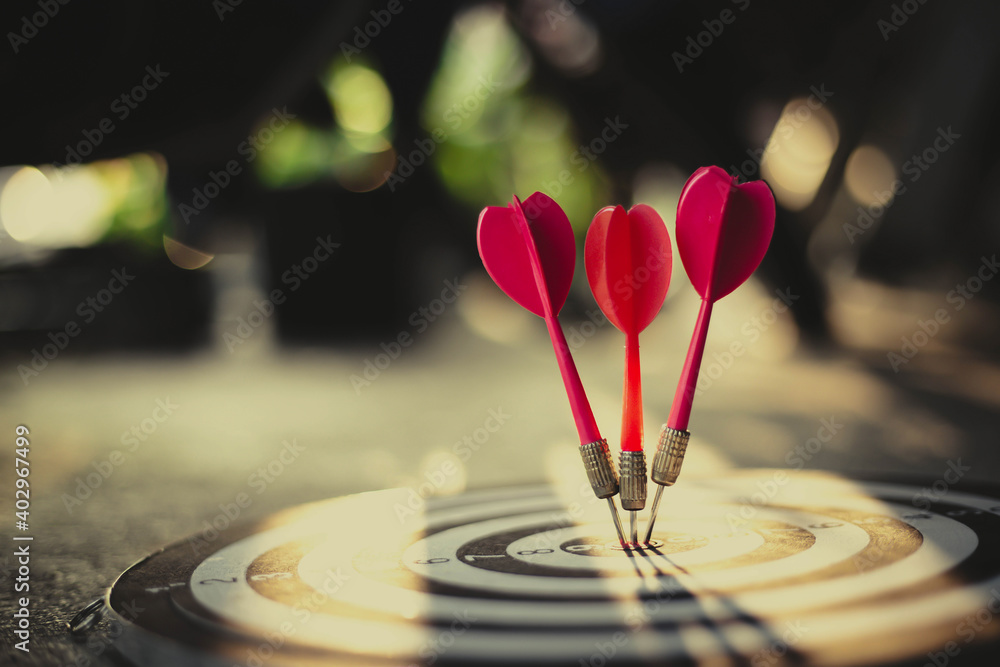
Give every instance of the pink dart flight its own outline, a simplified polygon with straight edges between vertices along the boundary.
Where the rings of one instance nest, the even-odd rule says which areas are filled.
[[[574,236],[569,220],[556,202],[544,194],[536,192],[522,204],[515,196],[509,207],[486,207],[480,214],[478,232],[479,252],[488,273],[500,288],[518,304],[545,319],[582,443],[598,441],[601,437],[561,327],[556,317],[567,299],[575,267],[576,253]]]
[[[660,311],[669,287],[672,264],[672,253],[669,235],[663,221],[652,207],[638,203],[627,212],[620,206],[604,208],[596,214],[588,231],[585,247],[585,262],[589,284],[599,307],[613,325],[626,335],[626,365],[624,378],[621,447],[622,451],[641,451],[643,447],[643,422],[639,352],[639,333],[649,325]]]
[[[717,166],[699,168],[687,181],[682,191],[678,205],[675,233],[677,248],[686,271],[702,302],[695,328],[667,423],[673,429],[686,431],[689,419],[713,304],[730,293],[747,280],[763,259],[773,234],[775,219],[774,197],[765,182],[759,181],[737,184],[736,179]]]

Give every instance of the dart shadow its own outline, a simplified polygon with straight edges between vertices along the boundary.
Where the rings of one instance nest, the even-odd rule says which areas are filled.
[[[679,583],[677,589],[688,595],[690,600],[700,612],[688,622],[680,622],[670,628],[684,638],[684,625],[700,628],[709,633],[717,643],[719,652],[725,654],[734,665],[802,665],[810,663],[807,656],[795,648],[797,637],[791,630],[775,630],[771,624],[743,608],[729,595],[700,584],[698,575],[671,559],[670,555],[653,546],[628,552],[631,559],[642,559],[659,582],[672,577]],[[696,588],[684,585],[674,572],[680,573],[692,584],[699,584]],[[653,621],[646,628],[655,633],[659,628],[657,622]],[[756,650],[748,651],[747,644],[762,646]],[[675,601],[678,596],[673,592],[667,602]],[[691,655],[697,655],[697,651],[690,651]],[[664,569],[661,564],[666,565],[670,570]],[[641,572],[637,564],[636,571]]]

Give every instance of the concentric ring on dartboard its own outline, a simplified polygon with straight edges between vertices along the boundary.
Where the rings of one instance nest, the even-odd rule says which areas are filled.
[[[296,520],[242,535],[227,535],[201,561],[172,548],[125,573],[108,596],[114,609],[141,585],[173,600],[173,608],[208,633],[213,628],[253,639],[291,622],[296,630],[286,646],[392,657],[414,656],[427,639],[459,622],[461,612],[474,621],[448,654],[448,659],[551,660],[592,653],[594,636],[655,626],[658,631],[621,649],[621,656],[668,656],[758,651],[784,617],[811,620],[813,631],[801,647],[831,646],[857,637],[898,633],[918,648],[972,606],[998,581],[997,560],[1000,508],[996,500],[950,492],[949,504],[930,502],[923,512],[907,504],[915,489],[892,485],[808,489],[809,507],[753,504],[732,502],[748,479],[724,479],[725,490],[692,486],[684,517],[663,516],[658,535],[688,545],[668,553],[602,557],[565,547],[606,543],[607,518],[571,526],[560,520],[563,505],[543,490],[520,489],[507,494],[472,494],[431,507],[425,521],[401,522],[393,510],[404,496],[388,492],[320,504]],[[348,517],[367,515],[376,544],[358,545]],[[977,535],[988,537],[985,550]],[[778,494],[774,502],[794,499]]]
[[[812,533],[813,547],[741,567],[746,555],[771,544],[757,531],[742,531],[730,538],[722,518],[740,509],[731,505],[702,505],[681,526],[713,536],[710,546],[666,557],[647,554],[640,558],[619,558],[611,567],[572,553],[519,555],[520,548],[497,559],[483,558],[489,554],[468,554],[468,545],[480,541],[502,544],[506,533],[512,533],[523,546],[551,543],[552,530],[570,539],[587,535],[590,525],[546,529],[552,510],[470,522],[436,532],[411,544],[398,558],[393,549],[380,558],[394,575],[399,563],[419,577],[440,584],[474,591],[481,599],[463,599],[462,606],[484,622],[539,624],[545,626],[616,623],[621,612],[613,602],[656,595],[679,587],[700,594],[733,594],[745,588],[758,589],[732,599],[737,607],[758,613],[814,608],[852,601],[859,597],[857,589],[839,584],[838,577],[865,578],[864,596],[883,594],[946,571],[975,549],[976,535],[955,521],[940,521],[933,526],[933,542],[952,545],[956,557],[942,559],[937,551],[912,536],[918,532],[892,517],[845,510],[809,511],[760,507],[756,514],[762,521],[782,521]],[[328,590],[331,577],[349,582],[330,595],[332,601],[379,614],[450,616],[447,607],[427,611],[426,593],[373,578],[371,569],[364,578],[354,565],[357,546],[347,541],[330,538],[304,555],[298,565],[298,579],[317,590]],[[251,565],[262,544],[273,543],[278,536],[263,533],[223,549],[194,572],[199,581],[232,578],[232,563]],[[248,584],[238,598],[218,587],[198,587],[199,601],[219,615],[228,612],[238,622],[251,623],[259,597]],[[893,528],[892,542],[902,541],[886,557],[868,558],[863,553],[873,543],[872,536],[889,526]],[[683,602],[672,595],[675,604],[665,606],[657,620],[677,622],[691,617],[693,608],[704,608],[701,600]],[[497,600],[515,594],[533,601],[523,608],[497,604]],[[800,590],[796,600],[790,600],[783,588],[791,585]],[[565,599],[577,602],[571,611],[556,612]],[[858,572],[857,558],[872,564],[865,572]],[[666,515],[660,525],[670,530],[674,520]],[[513,566],[499,571],[499,561]],[[781,531],[767,529],[770,538]],[[241,611],[233,613],[233,602]]]

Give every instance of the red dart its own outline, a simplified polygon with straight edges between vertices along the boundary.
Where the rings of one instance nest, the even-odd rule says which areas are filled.
[[[671,275],[672,255],[669,235],[662,220],[655,210],[644,204],[638,204],[626,212],[622,206],[606,207],[597,213],[588,231],[585,247],[585,262],[589,284],[599,307],[613,325],[626,335],[626,361],[623,388],[620,471],[622,508],[630,510],[630,535],[632,544],[637,544],[636,513],[646,506],[646,464],[643,449],[643,420],[639,348],[639,335],[653,320],[659,312],[668,290]]]
[[[522,204],[515,196],[508,207],[485,207],[479,216],[478,235],[478,249],[486,270],[499,287],[518,304],[545,320],[556,355],[581,442],[581,452],[590,483],[597,497],[608,500],[620,541],[625,542],[613,497],[620,489],[606,440],[602,439],[557,316],[566,301],[574,273],[576,256],[575,240],[569,220],[556,201],[537,191]]]
[[[717,166],[699,168],[688,180],[681,193],[676,217],[676,244],[685,269],[702,302],[692,339],[682,371],[668,420],[661,431],[658,448],[652,465],[651,478],[658,484],[645,539],[650,540],[663,488],[676,482],[686,450],[690,434],[687,429],[713,305],[746,281],[763,259],[773,234],[775,219],[774,197],[765,182],[759,181],[737,184],[737,179]]]

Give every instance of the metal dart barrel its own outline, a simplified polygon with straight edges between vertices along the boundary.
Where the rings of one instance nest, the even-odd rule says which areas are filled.
[[[655,494],[644,542],[650,542],[664,487],[673,485],[678,478],[686,451],[690,435],[688,431],[675,429],[664,424],[661,430],[657,450],[654,456],[650,475],[653,481],[659,485]]]
[[[619,492],[619,480],[613,464],[606,439],[602,439],[582,445],[580,451],[588,478],[595,494],[599,498],[609,498]]]
[[[661,430],[657,450],[653,460],[651,475],[653,481],[662,486],[669,486],[674,484],[678,478],[690,436],[689,431],[673,429],[665,424]]]
[[[620,480],[620,495],[622,508],[630,511],[630,542],[633,546],[638,544],[637,528],[637,512],[645,507],[647,495],[647,469],[644,451],[627,451],[623,450],[620,454],[619,466]]]
[[[624,546],[626,542],[617,509],[614,503],[613,496],[619,492],[619,479],[614,467],[606,439],[602,439],[580,446],[580,452],[589,481],[594,492],[597,497],[607,499],[618,536],[620,541]]]

